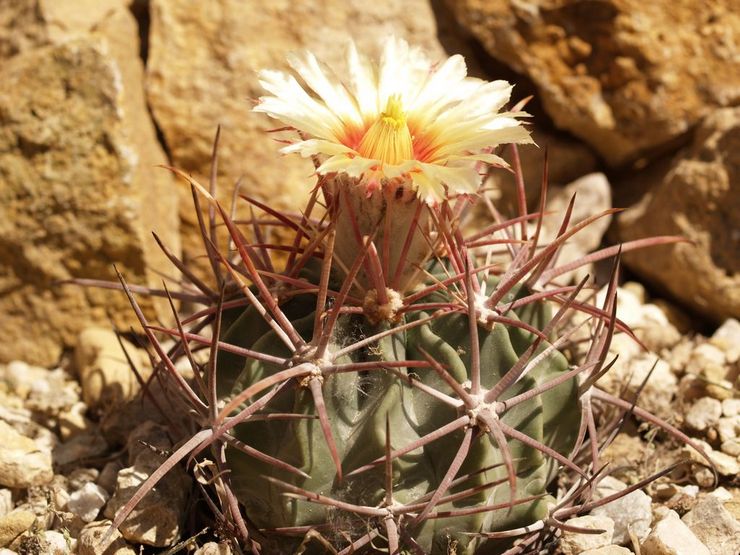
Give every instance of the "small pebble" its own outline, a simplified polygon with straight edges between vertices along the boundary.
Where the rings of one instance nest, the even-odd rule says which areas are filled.
[[[569,519],[566,524],[579,528],[595,530],[604,530],[599,534],[591,534],[581,533],[563,530],[560,541],[560,549],[563,555],[578,555],[584,551],[589,549],[593,549],[610,545],[612,541],[615,523],[611,518],[604,516],[585,515],[580,517]]]
[[[78,516],[85,522],[91,522],[95,520],[101,509],[109,499],[109,494],[100,486],[92,482],[88,482],[80,489],[72,493],[68,502],[67,507],[69,511]]]
[[[19,433],[12,427],[0,419],[0,436],[2,440],[0,444],[0,485],[12,488],[24,488],[47,484],[53,477],[51,453],[40,449],[38,445],[34,440]]]
[[[0,547],[5,547],[11,544],[17,538],[34,524],[36,517],[33,513],[25,510],[17,509],[0,518]]]
[[[641,555],[713,555],[708,549],[681,520],[675,511],[664,509],[653,529],[641,545]]]
[[[118,473],[124,466],[118,461],[112,461],[107,463],[100,472],[97,483],[110,494],[112,495],[115,491]]]
[[[719,418],[717,424],[717,428],[721,442],[730,441],[738,438],[740,434],[740,415],[735,415],[737,416]]]
[[[682,521],[687,525],[700,541],[704,543],[713,555],[737,555],[740,551],[740,524],[724,506],[722,501],[718,496],[708,495],[697,504],[693,509],[683,516]]]
[[[73,545],[74,540],[66,537],[58,531],[45,531],[43,534],[43,539],[46,545],[47,552],[43,555],[67,555],[74,552]]]
[[[78,468],[69,473],[67,477],[69,482],[69,486],[70,491],[78,490],[88,483],[97,481],[100,473],[96,468]]]
[[[625,547],[614,545],[610,545],[608,546],[602,547],[594,549],[590,549],[586,551],[584,551],[579,555],[633,555],[633,552]]]
[[[730,398],[722,401],[722,410],[723,416],[728,417],[732,417],[740,415],[740,399]]]
[[[737,361],[740,356],[740,322],[734,318],[730,318],[725,321],[715,332],[712,336],[711,340],[713,344],[724,350],[728,362],[733,363]]]
[[[694,403],[685,416],[685,422],[687,426],[697,431],[704,432],[709,428],[717,425],[722,413],[722,406],[719,400],[709,397],[703,397]]]
[[[13,508],[12,492],[8,489],[0,489],[0,517],[2,517],[9,513]]]
[[[136,555],[136,551],[130,546],[125,541],[118,530],[113,530],[111,535],[106,545],[101,544],[102,538],[107,534],[111,524],[111,520],[104,520],[90,523],[81,530],[78,540],[78,555]]]
[[[649,496],[640,490],[636,490],[603,506],[598,507],[591,511],[591,515],[610,517],[614,522],[614,528],[613,543],[626,546],[630,540],[630,531],[640,540],[644,539],[649,532],[652,519],[652,502]],[[624,483],[611,477],[605,477],[596,488],[596,498],[603,498],[626,488]]]

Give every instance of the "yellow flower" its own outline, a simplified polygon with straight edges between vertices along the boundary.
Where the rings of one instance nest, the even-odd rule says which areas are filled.
[[[408,185],[426,202],[432,204],[450,195],[476,192],[481,180],[477,167],[480,162],[506,166],[502,159],[490,153],[490,148],[503,143],[532,143],[530,135],[517,118],[528,115],[523,112],[498,112],[509,100],[512,86],[504,80],[488,82],[468,77],[463,56],[455,55],[435,65],[418,49],[411,47],[402,39],[388,38],[378,65],[359,53],[353,43],[348,48],[346,78],[342,79],[323,65],[310,52],[290,56],[288,61],[305,86],[292,75],[278,71],[266,70],[259,73],[260,83],[272,95],[262,97],[254,110],[265,113],[302,132],[303,140],[296,141],[281,149],[285,153],[299,152],[304,157],[322,155],[322,163],[317,170],[318,174],[343,173],[371,189],[391,181]]]

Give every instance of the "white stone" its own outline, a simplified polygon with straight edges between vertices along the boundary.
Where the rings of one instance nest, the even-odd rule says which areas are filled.
[[[0,489],[0,517],[4,516],[10,512],[13,508],[12,493],[10,489]]]
[[[709,343],[703,343],[694,347],[686,366],[686,372],[697,375],[701,375],[707,366],[712,365],[722,367],[726,364],[725,352],[716,346]]]
[[[633,555],[633,552],[625,547],[614,545],[607,546],[594,549],[590,549],[581,553],[580,555]]]
[[[717,429],[721,442],[732,440],[738,438],[740,435],[740,415],[718,418]]]
[[[702,440],[698,439],[693,439],[704,451],[714,463],[718,473],[724,476],[728,476],[735,477],[740,471],[740,463],[737,458],[722,452],[713,450],[709,444]],[[684,454],[688,455],[690,459],[706,466],[707,462],[704,457],[690,446],[685,446],[682,450]]]
[[[709,495],[700,501],[693,509],[683,516],[682,521],[687,525],[700,541],[704,543],[713,555],[737,555],[740,551],[740,524],[735,518],[724,506],[723,502],[716,496]]]
[[[709,397],[704,397],[697,400],[688,411],[685,418],[685,423],[694,430],[705,432],[708,428],[716,426],[722,413],[722,406],[719,400]]]
[[[726,441],[722,443],[720,447],[720,451],[725,454],[734,457],[740,457],[740,439],[735,438]]]
[[[69,511],[80,517],[80,519],[87,523],[93,522],[99,514],[100,510],[108,500],[110,496],[102,487],[92,482],[86,482],[83,487],[71,494],[67,506]]]
[[[713,555],[708,549],[681,520],[675,511],[666,510],[650,534],[641,545],[641,555]]]
[[[62,533],[55,531],[45,531],[43,534],[43,538],[46,544],[46,550],[43,555],[67,555],[74,552],[74,544],[76,541],[71,538],[65,537]]]
[[[560,549],[563,555],[578,555],[586,550],[607,546],[611,544],[614,530],[614,522],[610,517],[602,516],[584,515],[586,516],[576,517],[568,520],[566,524],[572,526],[585,529],[598,530],[603,530],[603,532],[598,534],[587,534],[563,530],[560,541]]]
[[[722,401],[722,412],[724,417],[731,417],[740,415],[740,399],[730,398]]]
[[[716,345],[725,351],[728,362],[733,363],[737,361],[740,356],[740,322],[734,318],[730,318],[725,321],[715,332],[712,336],[712,343]]]
[[[651,498],[639,489],[602,506],[593,509],[590,514],[596,516],[606,516],[614,520],[614,528],[613,543],[625,546],[630,540],[630,531],[640,540],[644,539],[649,532],[652,519]],[[622,490],[626,487],[621,481],[606,476],[599,484],[596,489],[595,498],[600,499]]]
[[[725,488],[720,486],[713,491],[707,495],[715,497],[723,503],[725,502],[730,501],[734,498],[733,497],[732,493]]]

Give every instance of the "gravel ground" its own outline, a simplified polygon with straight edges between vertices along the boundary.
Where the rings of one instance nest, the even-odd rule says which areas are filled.
[[[0,554],[116,554],[193,552],[207,554],[229,553],[228,538],[219,538],[218,530],[202,529],[201,511],[194,502],[192,478],[182,470],[176,468],[139,506],[113,537],[113,545],[103,552],[98,543],[112,519],[146,477],[164,460],[182,423],[167,423],[147,398],[141,399],[138,380],[129,368],[115,333],[93,328],[82,333],[77,348],[58,369],[38,368],[19,361],[0,366],[0,539]],[[652,426],[629,420],[604,454],[612,474],[599,483],[596,498],[610,495],[669,465],[681,462],[672,473],[622,498],[568,522],[578,527],[605,530],[599,534],[563,533],[558,549],[565,555],[628,554],[737,555],[740,551],[740,398],[737,387],[740,364],[740,322],[728,319],[710,338],[692,333],[676,310],[661,302],[650,303],[639,283],[627,283],[620,289],[619,316],[635,330],[647,352],[625,336],[616,336],[612,348],[621,358],[600,386],[631,399],[650,372],[650,378],[641,390],[640,405],[672,424],[700,443],[716,464],[720,483],[715,487],[712,474],[695,451]],[[147,354],[127,343],[126,348],[144,380],[151,372]],[[155,379],[150,388],[154,398],[172,401]]]

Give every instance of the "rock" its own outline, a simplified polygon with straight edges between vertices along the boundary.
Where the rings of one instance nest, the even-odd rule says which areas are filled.
[[[715,464],[718,473],[723,476],[734,477],[740,473],[740,462],[737,457],[734,457],[721,452],[714,451],[708,443],[699,439],[693,439],[697,444],[703,448],[705,452]],[[707,464],[707,460],[695,450],[689,446],[685,446],[681,451],[693,461],[703,465]]]
[[[676,493],[664,503],[666,508],[676,511],[679,515],[683,515],[694,507],[698,501],[697,496],[699,490],[698,486],[692,484],[684,487],[676,487]]]
[[[67,440],[79,434],[90,430],[93,425],[91,421],[85,417],[88,410],[87,404],[81,402],[77,402],[68,409],[60,414],[58,418],[60,433],[62,440]]]
[[[636,490],[605,505],[592,510],[590,514],[596,516],[606,516],[614,521],[613,543],[621,545],[629,544],[631,531],[639,540],[644,539],[649,532],[652,519],[651,502],[650,497],[640,490]],[[598,484],[594,497],[598,499],[607,497],[626,488],[625,484],[611,477],[606,477]]]
[[[100,486],[110,494],[112,494],[115,490],[118,472],[123,468],[122,464],[118,461],[112,461],[107,463],[100,472],[97,482],[99,486]]]
[[[232,551],[230,546],[226,543],[222,543],[208,542],[202,546],[197,549],[194,553],[194,555],[231,555]]]
[[[186,499],[192,481],[179,466],[171,470],[141,501],[119,528],[124,538],[132,542],[162,547],[170,545],[176,541],[180,532],[180,524],[184,516]],[[129,451],[133,461],[130,466],[119,471],[115,492],[105,509],[105,517],[113,519],[117,513],[136,492],[141,484],[162,464],[166,456],[160,450],[172,448],[164,429],[161,426],[145,423],[132,432],[129,442]]]
[[[661,307],[653,303],[649,303],[645,298],[644,287],[634,282],[628,282],[617,289],[617,316],[633,330],[635,334],[645,345],[650,350],[658,352],[667,347],[671,347],[680,341],[681,335],[669,320],[668,316]],[[597,304],[602,307],[608,287],[604,286],[597,295]],[[641,290],[639,294],[637,293],[638,285]]]
[[[64,345],[72,346],[82,328],[96,324],[127,329],[137,321],[124,295],[58,282],[74,278],[116,279],[111,267],[115,262],[128,280],[155,286],[162,282],[155,269],[171,268],[149,233],[155,229],[173,252],[179,252],[177,204],[170,175],[154,167],[167,161],[156,139],[143,94],[143,68],[139,54],[138,27],[125,1],[85,1],[84,8],[71,0],[53,1],[18,0],[30,16],[14,21],[13,32],[36,37],[11,49],[13,56],[1,62],[0,113],[5,124],[0,139],[0,258],[4,263],[0,289],[6,292],[0,300],[0,331],[5,339],[0,346],[0,362],[19,358],[35,364],[46,365],[56,364]],[[165,304],[141,298],[146,315],[166,318]],[[91,25],[80,20],[88,18],[101,17]]]
[[[622,334],[615,337],[609,350],[611,357],[618,355],[617,360],[610,370],[598,382],[599,386],[611,393],[617,395],[635,395],[640,390],[639,406],[663,418],[674,413],[672,402],[678,381],[667,362],[653,353],[641,351],[633,339],[628,336]]]
[[[713,555],[710,551],[680,519],[675,511],[666,510],[654,527],[647,539],[641,545],[641,555]]]
[[[635,0],[614,0],[572,3],[561,0],[538,0],[523,2],[468,0],[446,0],[461,25],[480,41],[489,54],[515,71],[528,77],[537,87],[545,109],[558,127],[568,130],[588,143],[611,165],[621,165],[673,142],[718,106],[731,105],[737,101],[740,77],[735,69],[733,33],[740,23],[732,0],[717,1],[699,17],[692,1],[646,3]]]
[[[677,372],[688,374],[682,378],[680,386],[682,397],[688,401],[702,396],[708,396],[723,401],[733,398],[733,384],[728,378],[732,377],[730,368],[723,350],[708,342],[700,342],[696,345],[692,342],[683,342],[679,353],[674,352],[672,356]]]
[[[639,203],[631,207],[617,218],[619,240],[625,241],[657,235],[680,235],[691,241],[646,249],[639,249],[625,254],[624,261],[634,272],[665,290],[681,302],[717,322],[740,314],[740,258],[733,254],[740,251],[740,236],[729,231],[740,212],[740,188],[733,185],[739,181],[740,151],[736,146],[740,119],[740,108],[729,108],[716,111],[704,120],[695,134],[692,145],[677,155],[667,171],[643,172],[636,177],[636,186],[648,192]]]
[[[49,530],[44,532],[42,538],[45,548],[44,555],[67,555],[76,551],[75,547],[76,541],[70,538],[65,537],[62,533]]]
[[[740,415],[736,415],[731,417],[725,417],[719,418],[716,425],[719,436],[721,442],[731,441],[737,439],[740,434]]]
[[[257,82],[257,70],[287,68],[286,53],[307,48],[334,68],[343,59],[345,42],[353,38],[363,50],[376,47],[378,39],[388,34],[402,36],[441,59],[443,52],[437,40],[434,14],[427,0],[380,0],[370,3],[360,0],[332,0],[318,4],[313,0],[298,0],[288,3],[266,3],[259,0],[218,0],[205,4],[182,0],[152,0],[150,12],[149,45],[147,65],[147,92],[152,112],[176,166],[198,178],[208,176],[213,140],[217,125],[222,126],[219,154],[220,191],[224,200],[230,205],[233,185],[239,177],[244,177],[242,191],[270,202],[276,208],[302,209],[308,192],[315,181],[312,163],[297,156],[281,157],[273,138],[265,131],[276,128],[276,121],[251,113],[253,100],[265,93]],[[189,187],[183,187],[183,242],[186,258],[202,260],[202,241],[198,232]]]
[[[725,357],[729,363],[735,363],[740,357],[740,322],[734,318],[729,318],[716,330],[711,339],[712,343],[725,352]],[[740,406],[740,398],[735,402]]]
[[[2,517],[9,513],[13,509],[13,505],[12,494],[11,490],[3,488],[4,489],[0,489],[0,517]]]
[[[127,447],[129,464],[134,464],[141,453],[166,453],[172,445],[167,428],[154,422],[148,421],[139,425],[130,432],[127,443]]]
[[[737,555],[740,551],[740,524],[723,505],[722,501],[715,496],[708,495],[697,504],[693,509],[683,516],[682,521],[687,525],[700,541],[706,545],[712,555]]]
[[[129,365],[126,355],[127,353],[142,378],[146,380],[151,373],[150,364],[142,355],[140,350],[123,338],[119,341],[117,335],[111,329],[97,328],[87,328],[80,333],[75,350],[75,365],[81,382],[83,400],[91,407],[104,406],[109,409],[123,401],[128,401],[136,395],[140,388],[136,375]],[[124,345],[125,351],[120,345]]]
[[[696,431],[704,432],[718,424],[722,411],[721,402],[710,397],[703,397],[695,402],[685,415],[685,424]]]
[[[0,485],[12,488],[26,488],[32,486],[43,485],[51,481],[53,477],[51,453],[40,449],[36,442],[29,438],[20,434],[4,422],[0,420],[0,435],[3,439],[0,445]]]
[[[722,442],[720,446],[720,451],[723,453],[733,457],[740,457],[740,439],[734,438]]]
[[[578,555],[587,550],[601,547],[605,547],[611,544],[614,530],[614,522],[610,518],[603,516],[595,516],[587,515],[570,519],[565,523],[569,525],[580,528],[596,530],[603,530],[603,532],[598,534],[589,534],[572,532],[567,530],[563,530],[560,541],[559,547],[564,555]]]
[[[88,523],[94,521],[101,509],[108,500],[110,496],[103,488],[92,482],[88,482],[81,488],[71,494],[67,506],[68,510],[80,517],[81,520]]]
[[[601,173],[591,173],[581,177],[564,187],[550,191],[546,210],[551,213],[543,219],[542,236],[544,241],[551,241],[556,238],[564,215],[571,198],[576,195],[574,206],[570,222],[574,224],[612,207],[610,185],[605,175]],[[611,222],[611,215],[598,220],[578,233],[562,247],[559,260],[568,262],[577,260],[600,246],[603,236]],[[589,264],[558,276],[558,282],[579,282],[586,274],[594,275],[593,269]]]
[[[72,491],[80,489],[87,484],[91,482],[95,482],[98,480],[100,473],[96,468],[86,468],[77,468],[72,471],[66,476],[68,481],[68,488]]]
[[[108,450],[108,444],[97,429],[92,430],[76,435],[69,440],[56,446],[53,451],[53,457],[55,464],[62,466],[81,460],[89,459],[101,456]]]
[[[723,416],[728,417],[734,417],[740,415],[740,399],[726,399],[722,401],[722,410]]]
[[[92,522],[87,525],[81,530],[78,542],[78,555],[136,555],[136,551],[126,543],[119,531],[113,530],[110,538],[106,546],[101,545],[101,541],[108,531],[112,522],[108,520]]]
[[[34,514],[28,511],[22,510],[15,510],[0,518],[0,547],[5,547],[9,545],[19,536],[31,527],[36,519]]]
[[[31,365],[24,361],[12,361],[0,370],[0,379],[7,384],[11,391],[23,400],[23,407],[39,415],[54,416],[74,405],[79,399],[77,384],[72,380],[63,369],[59,368],[52,370]]]
[[[711,492],[706,495],[714,497],[720,501],[723,504],[734,499],[733,495],[725,488],[720,486]]]
[[[591,549],[584,551],[579,555],[632,555],[633,552],[627,548],[615,545],[611,545],[609,546],[602,547],[595,549]]]

